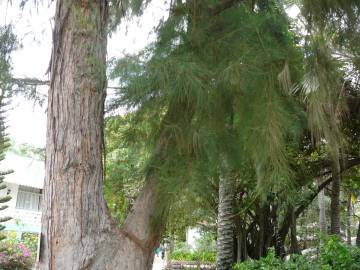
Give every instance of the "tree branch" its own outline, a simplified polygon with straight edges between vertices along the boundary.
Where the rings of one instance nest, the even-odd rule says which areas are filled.
[[[47,80],[42,80],[35,78],[12,78],[11,81],[16,84],[26,85],[33,86],[49,85],[49,81]]]
[[[360,164],[360,157],[350,157],[345,160],[340,160],[340,164],[342,172],[347,170],[348,169]],[[331,174],[331,166],[333,162],[333,161],[326,159],[328,160],[323,160],[313,163],[317,166],[322,167],[328,167],[330,168],[326,170],[317,175],[317,177],[325,176],[329,174]]]
[[[322,189],[326,188],[331,182],[332,181],[332,177],[329,177],[328,179],[321,183],[318,187],[309,197],[302,205],[297,208],[295,212],[295,216],[298,217],[308,206],[316,197]],[[343,172],[351,168],[360,164],[360,157],[353,157],[355,158],[348,159],[345,165],[341,167],[341,172]]]
[[[234,4],[242,2],[242,0],[225,0],[221,1],[216,5],[210,8],[209,9],[209,15],[214,16],[218,15],[219,14],[226,9],[230,8],[235,5]]]
[[[43,80],[35,78],[12,78],[11,81],[16,84],[22,85],[33,86],[45,86],[43,85],[49,86],[50,82],[49,80]],[[107,89],[121,90],[125,88],[124,87],[108,86],[107,85]]]
[[[329,178],[328,178],[320,184],[317,188],[300,206],[296,208],[295,213],[295,218],[298,218],[301,213],[307,209],[307,208],[317,196],[321,190],[325,188],[331,183],[333,179],[331,175]],[[283,223],[279,231],[280,238],[281,237],[285,237],[288,233],[290,225],[290,218],[287,216],[292,213],[288,210],[286,214],[287,217],[285,218]],[[341,168],[341,172],[343,172],[351,168],[360,164],[360,157],[353,157],[355,158],[348,159],[346,165]]]
[[[331,177],[330,177],[327,179],[319,185],[317,189],[310,195],[306,201],[295,210],[295,217],[297,218],[312,202],[317,196],[320,192],[320,191],[326,187],[331,183],[333,178]]]

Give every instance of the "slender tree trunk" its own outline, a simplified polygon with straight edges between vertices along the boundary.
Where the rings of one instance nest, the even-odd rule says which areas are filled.
[[[246,230],[239,232],[237,236],[236,237],[237,241],[237,245],[236,262],[239,263],[245,261],[248,257],[247,251],[246,232]]]
[[[351,214],[352,210],[351,195],[350,191],[348,195],[347,206],[346,220],[347,226],[347,235],[346,233],[347,239],[347,244],[350,245],[351,245]]]
[[[331,204],[330,208],[331,212],[331,224],[330,233],[333,235],[339,235],[340,237],[340,179],[341,181],[340,166],[339,161],[337,160],[334,165],[333,170],[333,180],[332,185],[331,200]]]
[[[238,233],[236,237],[237,244],[236,253],[236,262],[238,263],[242,261],[242,252],[243,250],[242,241],[243,243],[241,233]]]
[[[236,239],[236,243],[234,247],[234,254],[235,262],[241,262],[242,258],[242,252],[243,248],[242,243],[242,233],[241,218],[238,216],[240,215],[235,215],[234,218],[234,234]]]
[[[265,206],[259,206],[257,209],[259,213],[259,217],[258,219],[259,225],[259,229],[257,237],[257,249],[258,257],[259,259],[264,256],[264,251],[265,225],[265,219],[264,214],[265,216],[264,209],[265,211]]]
[[[247,245],[247,241],[246,236],[247,238],[247,232],[245,227],[243,227],[242,234],[242,261],[246,261],[247,260],[249,256],[248,257]]]
[[[327,233],[326,214],[325,196],[324,189],[323,189],[318,193],[318,197],[319,215],[319,223],[320,231],[322,235],[326,235]],[[319,181],[318,179],[318,185],[322,184],[321,183],[320,179]]]
[[[240,223],[244,221],[243,220],[237,217],[236,220],[235,224],[236,228],[237,249],[236,250],[236,262],[241,262],[246,260],[248,256],[247,253],[247,249],[246,232],[246,228]]]
[[[234,189],[231,178],[228,175],[220,177],[219,186],[219,201],[218,208],[217,241],[217,270],[227,270],[232,269],[233,261],[233,242],[234,230],[233,211]]]
[[[291,218],[291,253],[295,254],[299,254],[301,253],[300,250],[297,239],[296,219],[295,212],[294,214],[294,210],[292,207]]]
[[[272,224],[271,216],[271,212],[270,205],[268,204],[266,204],[265,213],[265,231],[264,252],[264,256],[267,256],[267,253],[268,249],[271,245],[274,232]]]
[[[360,248],[360,218],[358,222],[358,227],[356,239],[356,246]]]
[[[51,69],[51,79],[48,103],[46,159],[46,173],[42,225],[40,269],[47,270],[65,270],[70,269],[95,270],[127,270],[152,269],[153,247],[157,244],[161,229],[150,225],[157,203],[155,191],[156,173],[152,171],[148,173],[145,185],[122,229],[118,230],[109,217],[102,190],[103,178],[103,122],[106,81],[105,71],[107,31],[108,4],[106,0],[84,1],[58,0],[56,8],[53,51]]]
[[[278,208],[276,204],[274,202],[273,206],[273,210],[272,217],[274,233],[273,237],[274,243],[276,257],[277,256],[281,258],[284,258],[286,254],[285,249],[285,243],[286,235],[288,234],[282,234],[280,230],[279,229],[278,221],[277,210]],[[284,217],[291,220],[291,216],[287,215]],[[288,221],[289,226],[290,228],[291,221]]]
[[[173,235],[172,235],[169,242],[169,250],[170,258],[173,252],[174,252],[175,244]]]

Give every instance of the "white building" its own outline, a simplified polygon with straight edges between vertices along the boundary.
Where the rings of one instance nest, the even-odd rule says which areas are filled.
[[[14,170],[13,174],[6,175],[4,181],[7,185],[6,189],[0,191],[0,195],[9,195],[13,198],[5,204],[9,206],[6,210],[0,211],[0,216],[9,216],[13,218],[4,224],[6,226],[5,230],[10,231],[15,231],[19,233],[20,236],[22,232],[40,233],[41,227],[41,213],[40,209],[42,197],[42,192],[44,180],[44,162],[32,158],[21,156],[11,152],[9,152],[1,163],[1,170]]]

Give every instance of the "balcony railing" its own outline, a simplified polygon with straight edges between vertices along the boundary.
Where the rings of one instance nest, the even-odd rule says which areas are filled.
[[[13,208],[9,208],[1,212],[2,217],[3,216],[8,216],[12,217],[12,219],[5,223],[6,229],[7,230],[14,231],[29,232],[40,233],[41,229],[41,212],[37,211],[33,211]]]

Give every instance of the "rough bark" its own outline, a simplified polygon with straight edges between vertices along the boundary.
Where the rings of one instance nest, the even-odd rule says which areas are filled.
[[[233,207],[234,193],[234,188],[232,184],[231,177],[225,176],[221,176],[219,183],[219,194],[217,234],[217,270],[227,270],[232,269],[233,261],[233,256],[234,244],[233,240],[234,234]]]
[[[51,66],[51,78],[48,103],[46,159],[46,172],[42,226],[42,242],[40,262],[40,269],[47,270],[74,269],[99,270],[126,269],[130,270],[151,269],[153,256],[153,247],[157,241],[160,230],[150,225],[156,203],[155,188],[156,174],[150,172],[144,187],[122,230],[118,230],[109,217],[102,190],[103,176],[103,122],[106,81],[105,71],[108,5],[106,0],[84,1],[58,0],[56,8],[53,51]]]

